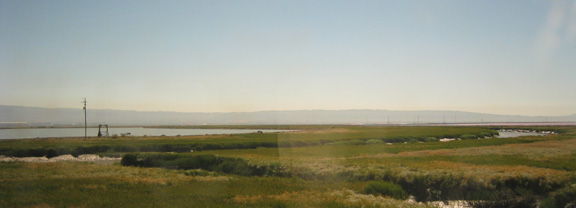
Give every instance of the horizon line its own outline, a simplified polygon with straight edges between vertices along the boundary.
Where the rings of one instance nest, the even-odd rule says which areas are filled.
[[[99,110],[122,111],[147,112],[154,113],[202,113],[209,114],[240,113],[247,113],[270,112],[278,112],[301,111],[381,111],[404,112],[420,112],[424,111],[433,112],[433,111],[440,112],[452,112],[469,113],[484,114],[493,115],[512,116],[535,117],[560,117],[575,116],[576,113],[561,115],[550,116],[542,115],[532,115],[510,114],[484,113],[480,112],[457,110],[400,110],[378,109],[359,109],[355,108],[345,109],[310,109],[288,110],[268,110],[246,111],[231,111],[223,112],[225,111],[217,112],[210,112],[190,111],[188,112],[184,111],[152,110],[132,110],[120,109],[98,108],[88,108],[88,110]],[[15,107],[39,108],[50,109],[77,109],[72,107],[48,107],[34,106],[14,105],[10,105],[0,104],[0,106]],[[81,106],[77,110],[82,110]]]

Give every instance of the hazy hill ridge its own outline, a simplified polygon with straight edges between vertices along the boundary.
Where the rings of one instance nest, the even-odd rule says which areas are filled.
[[[226,124],[378,124],[449,123],[510,122],[565,122],[576,121],[576,114],[567,116],[529,116],[489,114],[457,111],[401,111],[379,110],[302,110],[280,111],[238,112],[214,113],[161,112],[117,110],[88,109],[87,115],[89,124],[130,125],[185,125]],[[84,114],[82,108],[49,108],[0,105],[0,123],[24,122],[28,125],[75,125],[83,124]]]

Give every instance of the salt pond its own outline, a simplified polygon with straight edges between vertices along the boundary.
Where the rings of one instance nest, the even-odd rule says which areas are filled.
[[[499,133],[499,138],[508,138],[524,136],[543,136],[555,133],[553,132],[543,132],[527,131],[523,131],[505,130],[500,130]]]
[[[182,129],[160,128],[129,127],[131,128],[109,128],[109,135],[119,135],[129,133],[133,136],[159,136],[163,135],[167,136],[188,135],[197,135],[230,134],[237,134],[254,133],[260,131],[264,133],[273,132],[284,132],[290,130],[270,130],[248,129]],[[84,128],[27,128],[25,129],[0,129],[0,139],[19,139],[42,138],[69,137],[84,137]],[[525,136],[543,136],[554,133],[552,132],[514,131],[511,130],[499,130],[499,138],[507,138]],[[98,133],[98,128],[87,128],[87,135],[90,137],[95,137]]]

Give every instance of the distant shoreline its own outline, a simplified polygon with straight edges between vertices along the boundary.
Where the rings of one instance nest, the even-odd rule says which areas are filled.
[[[576,122],[487,122],[485,123],[452,123],[430,124],[422,124],[422,126],[489,126],[487,127],[496,126],[528,126],[526,127],[533,126],[576,126]]]
[[[488,127],[507,126],[524,126],[528,127],[539,126],[576,126],[576,122],[482,122],[480,123],[389,123],[366,123],[344,124],[312,124],[308,125],[304,124],[250,124],[246,125],[242,124],[234,125],[236,124],[224,125],[111,125],[110,128],[160,128],[183,129],[256,129],[286,129],[286,127],[295,128],[293,127],[316,126],[484,126]],[[0,130],[5,129],[47,129],[70,128],[84,128],[84,126],[14,126],[10,127],[0,127]],[[86,128],[98,128],[98,126],[90,125]]]

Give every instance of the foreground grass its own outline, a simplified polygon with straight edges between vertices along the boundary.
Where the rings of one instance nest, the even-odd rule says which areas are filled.
[[[355,207],[385,204],[397,206],[406,202],[378,197],[368,196],[356,193],[363,187],[364,183],[340,181],[306,181],[296,178],[220,176],[187,176],[183,171],[159,169],[147,169],[114,165],[101,165],[85,163],[67,163],[0,163],[1,172],[0,189],[0,207],[244,207],[248,206],[279,207]],[[409,207],[416,207],[416,205],[405,204]]]

